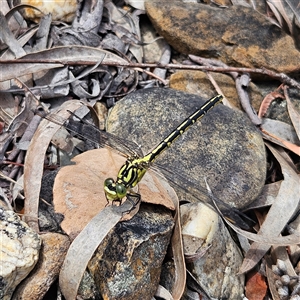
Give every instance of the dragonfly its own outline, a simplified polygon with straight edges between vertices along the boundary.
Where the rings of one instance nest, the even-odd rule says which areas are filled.
[[[131,190],[142,180],[142,179],[149,167],[162,152],[172,145],[172,143],[196,122],[206,115],[211,109],[222,101],[223,97],[222,95],[218,95],[208,100],[198,109],[188,117],[167,136],[151,151],[141,158],[136,155],[129,157],[119,171],[116,180],[109,178],[104,181],[104,191],[108,201],[122,201],[123,198],[128,195],[132,197],[136,197],[139,201],[140,196]]]
[[[170,182],[182,189],[193,193],[193,197],[207,203],[211,197],[214,197],[212,206],[216,203],[227,218],[240,226],[248,229],[249,227],[245,221],[245,218],[248,222],[254,222],[241,212],[225,203],[221,200],[205,191],[190,179],[185,179],[175,172],[161,168],[158,164],[154,162],[160,155],[163,152],[173,144],[176,139],[177,139],[196,122],[202,118],[212,109],[222,101],[223,95],[217,95],[207,101],[180,124],[168,135],[151,151],[145,155],[140,154],[140,148],[134,143],[116,136],[110,133],[101,130],[92,124],[83,120],[75,114],[70,112],[73,116],[82,122],[76,122],[71,120],[63,121],[53,114],[49,114],[42,117],[48,120],[64,127],[71,132],[93,143],[102,146],[106,146],[122,153],[127,152],[131,153],[119,170],[115,180],[112,178],[107,178],[104,182],[104,192],[108,203],[120,202],[120,205],[125,197],[136,204],[140,201],[141,195],[132,190],[142,179],[149,168],[157,167]],[[89,126],[89,130],[83,133],[79,128],[78,123]]]

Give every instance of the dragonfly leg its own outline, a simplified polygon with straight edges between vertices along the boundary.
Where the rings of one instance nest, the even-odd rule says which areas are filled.
[[[128,210],[123,212],[125,215],[125,213],[129,213],[133,210],[135,209],[139,202],[140,202],[141,198],[140,194],[136,193],[137,192],[129,191],[131,192],[127,193],[126,197],[126,201],[128,200],[132,205],[132,207]]]

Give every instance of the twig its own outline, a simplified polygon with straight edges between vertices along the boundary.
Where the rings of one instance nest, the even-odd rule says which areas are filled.
[[[169,81],[165,80],[157,75],[147,70],[145,70],[141,68],[134,68],[134,70],[141,72],[143,72],[150,76],[151,76],[162,82],[165,85],[169,84],[168,83],[168,82]]]
[[[239,97],[241,105],[254,125],[261,125],[261,121],[253,109],[251,105],[249,95],[247,91],[247,88],[250,81],[249,74],[245,73],[240,76],[238,72],[228,72],[228,74],[232,76],[232,77],[235,81],[237,93]],[[228,68],[228,66],[224,63],[220,61],[212,59],[208,59],[193,55],[189,55],[189,58],[194,62],[202,64],[206,66],[211,65],[215,67],[219,67]]]
[[[246,89],[247,89],[250,79],[248,75],[244,74],[243,75],[236,78],[236,87],[240,100],[241,105],[243,109],[246,113],[254,125],[260,125],[261,123],[261,119],[259,118],[251,105],[249,95]],[[246,82],[242,78],[246,76],[248,80]]]
[[[224,68],[228,68],[228,65],[218,60],[214,59],[210,59],[197,56],[193,55],[189,55],[189,57],[192,61],[205,66],[211,66]],[[238,76],[238,72],[227,72],[233,77],[231,78],[236,79]]]
[[[266,75],[290,86],[296,88],[300,90],[300,83],[283,73],[277,73],[273,71],[263,68],[257,69],[234,67],[226,67],[204,66],[193,65],[171,64],[145,63],[123,63],[107,61],[102,61],[101,65],[105,65],[118,67],[133,68],[158,68],[173,69],[192,70],[196,70],[218,72],[222,73],[227,72],[250,73]],[[57,59],[53,60],[45,59],[17,59],[15,60],[0,60],[0,69],[2,64],[29,63],[55,64],[72,65],[94,65],[98,62],[94,60],[86,61],[66,61]]]

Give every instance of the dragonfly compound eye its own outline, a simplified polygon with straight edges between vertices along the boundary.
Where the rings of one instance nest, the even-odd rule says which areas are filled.
[[[108,187],[112,185],[113,183],[114,185],[114,179],[112,178],[107,178],[104,182],[104,187]]]
[[[119,198],[121,199],[126,196],[127,192],[127,190],[124,185],[125,184],[117,183],[115,187],[116,192]]]

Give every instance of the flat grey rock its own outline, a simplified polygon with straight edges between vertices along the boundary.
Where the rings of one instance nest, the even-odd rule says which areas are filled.
[[[220,104],[210,111],[204,118],[197,122],[171,145],[171,147],[161,154],[157,161],[163,168],[172,172],[169,177],[173,177],[177,174],[175,183],[182,185],[186,192],[196,193],[196,197],[203,201],[203,194],[207,194],[205,183],[206,179],[214,195],[230,205],[241,208],[252,202],[261,191],[265,181],[266,167],[266,160],[264,144],[259,132],[243,113],[228,108]],[[153,89],[140,90],[125,97],[113,108],[109,116],[107,126],[108,131],[122,138],[135,142],[140,145],[145,154],[153,148],[187,117],[205,102],[197,96],[169,89]],[[175,185],[176,192],[181,191]],[[182,197],[189,198],[188,193]]]

